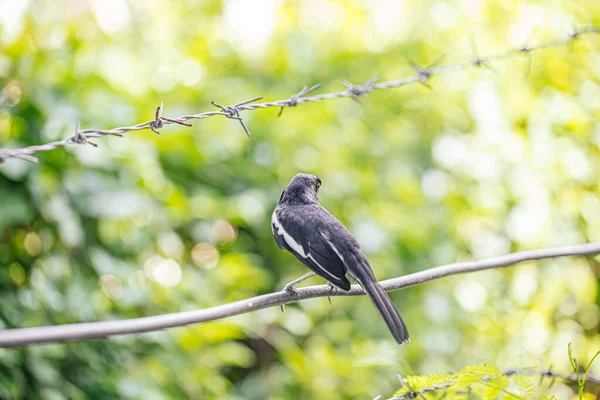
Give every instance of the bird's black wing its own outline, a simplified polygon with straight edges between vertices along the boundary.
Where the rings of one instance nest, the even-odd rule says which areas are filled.
[[[308,206],[285,207],[277,207],[273,214],[272,227],[275,239],[279,247],[292,253],[303,263],[313,271],[335,285],[344,290],[350,290],[350,283],[345,276],[346,270],[343,261],[329,243],[328,239],[331,235],[330,228],[321,217],[321,207],[317,205],[306,205]]]

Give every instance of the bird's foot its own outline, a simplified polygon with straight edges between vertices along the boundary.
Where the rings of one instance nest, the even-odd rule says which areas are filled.
[[[283,287],[282,291],[289,291],[296,292],[295,287],[296,282],[295,281],[291,281],[293,282],[290,282]]]
[[[329,282],[327,283],[330,287],[330,295],[327,296],[328,300],[330,304],[331,306],[332,304],[331,296],[336,296],[338,291],[338,288]]]
[[[294,287],[293,282],[291,282],[284,286],[285,287],[281,290],[285,292],[290,292],[295,299],[299,297],[298,293]],[[284,313],[286,313],[285,306],[285,304],[281,304],[280,307],[281,311]]]
[[[299,283],[315,275],[316,274],[312,271],[308,273],[299,278],[292,281],[285,285],[283,289],[281,290],[284,292],[291,292],[293,295],[294,299],[298,299],[299,295],[297,291],[296,291],[294,287]],[[285,305],[281,303],[280,307],[282,312],[285,313]]]

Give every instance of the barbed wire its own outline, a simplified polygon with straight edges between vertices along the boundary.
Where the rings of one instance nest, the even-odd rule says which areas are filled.
[[[540,385],[544,378],[548,377],[552,379],[550,385],[551,387],[557,379],[564,381],[576,383],[585,378],[585,373],[565,375],[551,370],[550,368],[546,369],[527,369],[507,368],[501,372],[508,377],[517,375],[538,376],[540,377]],[[401,388],[407,388],[407,391],[391,398],[390,400],[397,400],[421,398],[425,398],[424,395],[429,392],[434,392],[450,388],[456,384],[452,381],[438,384],[415,390],[399,375],[398,376],[399,381],[402,386]],[[588,374],[585,382],[590,382],[600,387],[600,379]],[[381,396],[377,396],[374,400],[382,398]]]
[[[443,57],[426,67],[421,67],[409,59],[410,64],[415,70],[415,75],[395,80],[377,83],[380,77],[375,77],[360,85],[355,85],[347,81],[341,81],[348,89],[338,92],[321,94],[310,96],[306,96],[321,87],[320,83],[308,89],[306,85],[300,92],[286,99],[260,103],[250,104],[263,98],[257,97],[250,100],[239,102],[231,106],[226,106],[213,102],[211,103],[221,111],[210,111],[173,118],[162,117],[163,103],[157,108],[155,119],[128,127],[120,127],[108,130],[91,128],[81,130],[78,122],[74,134],[63,139],[44,144],[12,149],[8,148],[0,148],[0,164],[10,158],[17,158],[36,163],[40,161],[31,154],[74,145],[87,144],[97,147],[97,144],[89,140],[109,135],[122,137],[124,133],[133,131],[150,130],[158,134],[160,129],[166,125],[175,124],[193,126],[186,121],[203,119],[219,115],[239,121],[246,134],[250,137],[250,132],[240,115],[240,111],[249,111],[274,107],[280,108],[279,117],[285,107],[295,107],[300,104],[315,102],[331,99],[350,98],[361,103],[360,97],[374,91],[401,87],[407,85],[417,83],[430,87],[428,82],[433,76],[463,70],[474,67],[490,67],[494,61],[502,61],[520,54],[530,56],[534,51],[561,46],[570,43],[586,34],[599,34],[600,28],[595,27],[587,27],[573,30],[567,37],[542,43],[536,46],[525,46],[484,57],[479,57],[474,50],[476,57],[466,62],[445,66],[436,66],[442,61]]]
[[[526,369],[516,369],[511,368],[503,370],[503,373],[508,376],[517,375],[539,375],[542,379],[545,377],[549,377],[553,379],[561,379],[563,380],[577,382],[579,377],[580,381],[585,378],[585,373],[574,374],[566,375],[560,374],[555,372],[550,368],[542,370]],[[597,378],[588,374],[585,382],[591,382],[599,386],[600,386],[600,378]]]

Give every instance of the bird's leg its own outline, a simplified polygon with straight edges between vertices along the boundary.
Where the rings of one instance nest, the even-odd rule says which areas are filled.
[[[338,288],[331,283],[329,282],[326,283],[330,286],[330,288],[331,294],[327,296],[328,300],[330,304],[331,305],[332,305],[331,296],[336,296],[338,291]]]
[[[315,275],[315,272],[310,272],[290,282],[284,286],[283,291],[293,291],[295,286],[299,283]]]
[[[297,284],[315,275],[315,272],[310,272],[286,284],[282,290],[283,291],[289,291],[295,293],[296,293],[295,289],[294,288]],[[285,305],[281,303],[280,307],[282,312],[285,313]]]

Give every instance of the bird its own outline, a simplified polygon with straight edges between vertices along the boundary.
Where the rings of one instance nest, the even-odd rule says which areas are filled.
[[[401,344],[409,341],[409,333],[398,311],[389,297],[377,280],[367,259],[361,250],[359,244],[347,228],[341,222],[318,202],[318,192],[322,182],[317,176],[304,173],[296,174],[282,193],[272,215],[272,229],[275,240],[279,248],[292,254],[311,270],[311,272],[285,285],[284,289],[293,291],[296,284],[316,274],[326,279],[331,286],[346,291],[350,290],[351,284],[346,275],[355,279],[371,299],[384,320],[396,341]]]

